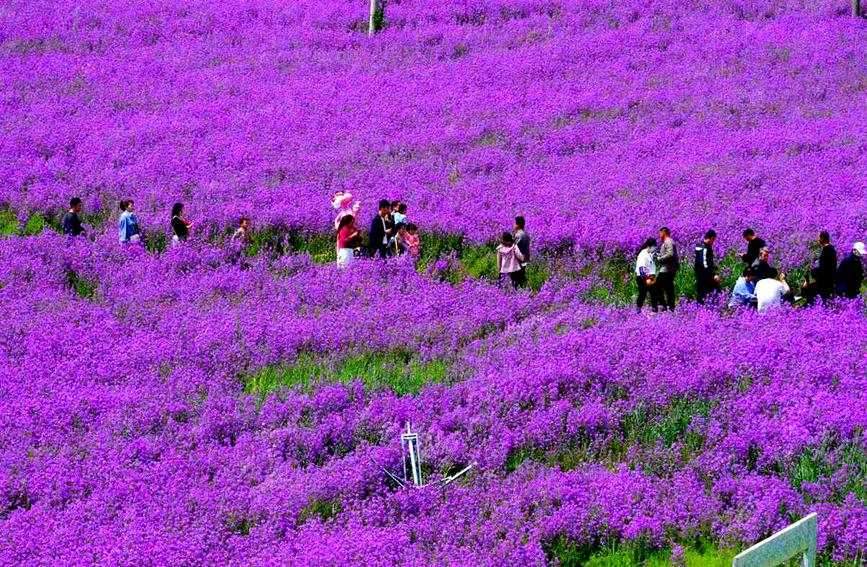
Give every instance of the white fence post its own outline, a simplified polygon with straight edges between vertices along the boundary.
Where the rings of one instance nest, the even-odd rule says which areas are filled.
[[[772,567],[780,564],[797,555],[802,554],[801,567],[815,567],[816,563],[817,531],[817,516],[815,512],[769,537],[737,555],[733,561],[733,567]]]

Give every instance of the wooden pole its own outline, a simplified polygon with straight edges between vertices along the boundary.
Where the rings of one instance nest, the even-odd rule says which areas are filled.
[[[857,18],[861,17],[861,13],[860,0],[852,0],[852,15]]]

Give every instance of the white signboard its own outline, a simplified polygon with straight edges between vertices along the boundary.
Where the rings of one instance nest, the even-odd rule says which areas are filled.
[[[797,555],[801,555],[801,567],[815,567],[816,563],[817,529],[817,514],[813,513],[740,553],[733,559],[733,567],[772,567],[781,564]]]

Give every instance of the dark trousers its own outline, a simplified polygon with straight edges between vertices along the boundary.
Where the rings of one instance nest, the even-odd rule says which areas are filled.
[[[674,278],[675,274],[672,272],[662,272],[657,275],[657,281],[656,285],[659,286],[659,292],[662,306],[670,311],[674,310],[676,302],[674,284]]]
[[[825,285],[821,286],[818,282],[813,281],[809,283],[802,288],[802,295],[806,300],[807,304],[812,305],[816,302],[817,297],[821,297],[823,301],[827,301],[833,297],[833,287]]]
[[[518,289],[522,287],[526,284],[526,273],[524,269],[522,269],[515,272],[508,273],[509,279],[511,284],[514,289]]]
[[[637,310],[640,311],[644,304],[647,297],[649,296],[652,309],[654,312],[658,312],[658,304],[659,302],[657,285],[647,285],[645,276],[636,276],[636,282],[638,287]]]
[[[696,288],[697,300],[699,304],[703,304],[707,296],[712,293],[720,291],[720,286],[712,277],[708,277],[704,275],[696,274]]]

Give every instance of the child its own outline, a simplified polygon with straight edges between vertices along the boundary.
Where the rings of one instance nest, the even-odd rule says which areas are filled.
[[[249,233],[251,222],[248,217],[241,217],[239,221],[239,228],[236,230],[231,238],[231,242],[245,246],[249,244],[250,240],[250,235]]]
[[[504,232],[501,237],[501,242],[497,249],[497,259],[499,272],[501,275],[508,274],[512,284],[513,288],[517,289],[521,284],[521,263],[525,258],[518,248],[512,234],[508,232]]]
[[[389,251],[390,255],[399,256],[405,254],[408,250],[408,246],[406,240],[407,234],[407,224],[401,223],[396,225],[397,233],[389,241]]]
[[[407,223],[405,233],[403,237],[410,255],[413,259],[418,259],[420,254],[420,237],[418,233],[418,227],[413,223]]]

